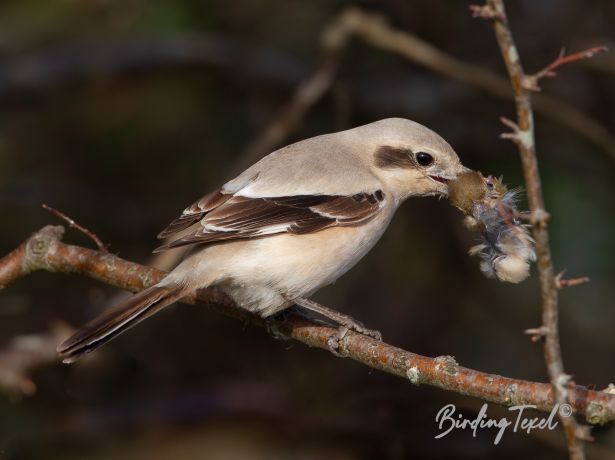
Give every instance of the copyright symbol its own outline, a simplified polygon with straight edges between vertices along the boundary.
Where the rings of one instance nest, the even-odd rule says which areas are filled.
[[[570,404],[565,403],[560,405],[559,410],[559,415],[563,417],[569,417],[573,414],[573,410]]]

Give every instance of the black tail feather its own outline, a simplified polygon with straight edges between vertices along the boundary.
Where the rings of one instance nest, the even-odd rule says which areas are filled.
[[[72,363],[84,355],[93,351],[140,322],[156,313],[180,298],[184,295],[182,286],[163,286],[155,285],[134,295],[123,302],[102,314],[78,330],[69,338],[58,346],[57,350],[64,363]]]

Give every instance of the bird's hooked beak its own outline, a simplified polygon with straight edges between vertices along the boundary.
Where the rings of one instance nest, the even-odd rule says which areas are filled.
[[[454,175],[449,175],[444,173],[436,175],[429,174],[428,177],[433,181],[438,183],[437,187],[439,192],[443,196],[448,196],[448,182],[455,179],[460,174],[471,171],[470,169],[460,164],[458,169]]]

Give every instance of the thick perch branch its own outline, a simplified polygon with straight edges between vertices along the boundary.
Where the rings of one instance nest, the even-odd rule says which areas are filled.
[[[528,76],[524,71],[508,23],[503,0],[488,0],[484,6],[472,7],[475,16],[491,19],[494,25],[496,38],[508,72],[515,96],[517,123],[507,120],[502,121],[513,131],[502,136],[514,141],[518,147],[523,168],[529,204],[534,223],[533,234],[536,243],[537,261],[542,297],[542,324],[539,328],[531,329],[525,332],[533,335],[533,340],[541,336],[544,340],[544,352],[549,378],[553,387],[556,403],[563,404],[568,402],[575,386],[564,370],[558,331],[558,289],[563,285],[555,274],[550,249],[548,227],[548,214],[545,209],[541,183],[536,156],[533,111],[530,91],[538,89],[538,80],[551,72],[560,65],[589,56],[604,49],[600,47],[566,57],[562,53],[558,59],[537,74]],[[570,459],[585,459],[582,438],[589,438],[589,433],[581,428],[573,417],[560,417],[567,439]]]
[[[430,359],[350,331],[341,342],[339,352],[348,357],[367,366],[408,379],[415,385],[425,384],[506,406],[526,404],[536,406],[538,410],[550,412],[554,404],[553,389],[552,385],[508,378],[469,369],[458,365],[453,357],[445,356]],[[138,291],[155,283],[165,276],[165,272],[124,260],[114,255],[61,242],[64,230],[62,226],[48,226],[35,233],[10,254],[0,260],[0,289],[7,287],[19,279],[37,270],[85,275],[111,285],[134,291]],[[591,424],[603,424],[615,419],[615,396],[604,391],[593,391],[581,386],[576,386],[568,390],[568,401],[576,414],[584,416]],[[288,336],[309,346],[328,350],[327,340],[335,330],[291,311],[286,315],[282,330]],[[181,300],[187,303],[203,305],[220,313],[244,320],[256,325],[264,326],[264,321],[235,306],[231,300],[218,290],[206,289]]]

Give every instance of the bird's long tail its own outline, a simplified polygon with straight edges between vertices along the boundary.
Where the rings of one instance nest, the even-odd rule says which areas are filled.
[[[106,311],[75,332],[72,336],[58,346],[57,350],[64,363],[72,363],[84,355],[93,351],[145,319],[153,315],[185,295],[185,287],[178,285],[162,285],[158,284],[148,288],[134,295],[118,305]]]

